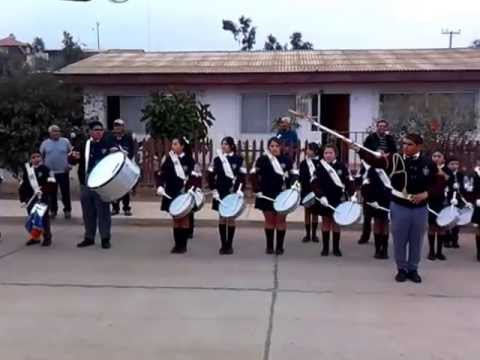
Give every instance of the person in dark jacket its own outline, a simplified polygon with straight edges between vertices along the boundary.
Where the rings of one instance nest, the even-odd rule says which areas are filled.
[[[220,202],[227,196],[231,194],[236,193],[243,197],[243,193],[240,189],[240,185],[244,189],[246,177],[246,169],[244,166],[244,161],[241,156],[236,154],[236,147],[233,138],[229,136],[222,139],[221,144],[222,148],[221,152],[214,159],[212,164],[208,169],[208,177],[209,187],[213,192],[212,210],[218,211]],[[219,214],[219,222],[218,226],[221,243],[219,254],[224,255],[228,255],[233,254],[233,240],[235,232],[235,219],[228,219],[222,218]]]
[[[274,209],[273,202],[263,197],[264,196],[274,199],[284,190],[290,187],[295,177],[292,162],[287,156],[283,155],[281,142],[278,138],[274,137],[268,140],[266,153],[257,159],[254,166],[251,171],[251,178],[253,190],[257,195],[255,202],[255,207],[263,212],[265,220],[264,228],[266,239],[266,254],[271,254],[282,255],[284,252],[284,241],[287,227],[286,220],[286,215],[277,213]],[[274,251],[274,239],[276,229],[276,246]]]
[[[477,163],[473,173],[473,187],[472,192],[474,204],[474,210],[472,218],[472,223],[477,225],[475,240],[476,238],[476,258],[480,263],[480,160],[477,160]]]
[[[109,249],[111,246],[111,219],[110,204],[102,200],[98,194],[87,187],[87,180],[88,176],[95,166],[106,156],[111,152],[119,150],[105,134],[103,124],[99,121],[94,121],[89,124],[89,132],[90,138],[83,143],[81,143],[79,148],[74,148],[69,158],[70,163],[74,165],[78,164],[78,176],[80,184],[80,198],[85,231],[84,240],[76,245],[80,248],[91,246],[95,244],[95,237],[97,230],[97,225],[101,236],[101,245],[103,249]]]
[[[321,159],[318,164],[315,173],[315,177],[312,183],[312,188],[320,202],[319,213],[322,217],[322,256],[328,256],[330,249],[330,233],[332,233],[333,245],[333,255],[338,257],[343,256],[340,247],[340,226],[334,222],[333,211],[329,206],[336,207],[343,201],[348,199],[345,197],[353,194],[354,186],[347,166],[337,159],[337,148],[333,145],[328,144],[323,147]]]
[[[302,202],[308,194],[312,192],[311,184],[314,179],[316,169],[319,162],[319,147],[317,143],[311,142],[307,146],[305,159],[300,163],[299,172],[299,179],[301,187],[301,198]],[[312,241],[313,242],[319,242],[317,235],[319,205],[316,201],[313,205],[304,208],[304,217],[306,234],[302,241],[305,243]]]
[[[123,151],[125,152],[129,159],[133,161],[135,154],[136,148],[134,139],[131,133],[127,132],[125,128],[125,124],[124,120],[120,119],[116,119],[113,123],[113,132],[111,136],[111,142]],[[130,216],[132,215],[130,203],[130,193],[126,193],[122,198],[112,202],[112,216],[119,214],[120,210],[120,202],[122,202],[122,209],[124,212],[125,216]]]
[[[23,207],[26,207],[27,213],[29,214],[36,203],[40,202],[49,205],[50,197],[55,184],[55,178],[49,168],[42,163],[42,159],[40,151],[33,151],[31,155],[30,162],[24,165],[22,180],[18,191],[19,195],[19,199]],[[52,237],[50,222],[49,210],[47,210],[43,216],[43,239],[42,246],[47,247],[51,245]],[[25,245],[29,246],[38,244],[42,241],[36,238],[30,238]]]
[[[161,210],[168,212],[172,201],[178,196],[192,188],[201,188],[201,175],[192,156],[190,146],[187,140],[182,137],[178,137],[171,140],[171,151],[164,158],[159,171],[157,179],[157,195],[162,196]],[[174,246],[171,250],[171,254],[181,254],[187,252],[187,245],[189,236],[190,220],[190,213],[180,218],[173,218],[173,228]]]

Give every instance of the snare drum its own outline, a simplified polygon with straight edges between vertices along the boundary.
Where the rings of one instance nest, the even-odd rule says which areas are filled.
[[[195,200],[193,195],[189,192],[177,196],[174,198],[169,207],[169,211],[170,215],[174,218],[182,218],[189,214],[193,209],[195,205]]]
[[[343,226],[348,226],[353,224],[358,221],[362,213],[362,209],[361,205],[356,202],[351,201],[347,201],[342,203],[337,206],[333,214],[334,220],[338,225]]]
[[[275,199],[274,204],[274,209],[278,214],[286,215],[294,211],[298,206],[300,202],[300,193],[297,188],[293,188],[281,192]]]
[[[130,160],[123,152],[118,151],[104,157],[93,169],[89,175],[87,181],[88,188],[98,193],[102,200],[106,202],[111,202],[121,198],[126,194],[131,191],[138,181],[140,174],[140,170],[137,165]]]
[[[316,196],[314,192],[309,192],[304,198],[301,203],[305,208],[309,208],[313,206],[315,204],[316,200]]]
[[[441,210],[437,217],[436,221],[438,226],[443,227],[451,227],[455,226],[459,215],[458,209],[456,207],[452,206],[448,206]]]
[[[231,219],[237,218],[242,214],[245,209],[245,202],[244,197],[238,194],[234,193],[226,196],[222,199],[219,205],[219,213],[222,218]]]
[[[468,207],[464,207],[464,208],[458,210],[459,214],[457,221],[457,225],[459,226],[463,226],[467,225],[471,222],[473,214],[473,209]]]

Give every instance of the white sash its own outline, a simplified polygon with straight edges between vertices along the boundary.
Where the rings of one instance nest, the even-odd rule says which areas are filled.
[[[381,180],[386,188],[392,189],[391,180],[383,169],[375,169]]]
[[[219,158],[221,161],[223,170],[226,176],[231,179],[235,179],[235,175],[234,174],[230,163],[225,155],[219,150],[217,150],[217,154]]]
[[[340,178],[333,167],[328,164],[324,159],[321,159],[320,162],[334,183],[334,184],[343,189],[345,188],[345,187]]]
[[[307,164],[310,176],[310,178],[313,178],[315,171],[315,165],[313,163],[312,159],[308,158],[306,158],[306,164]]]
[[[477,175],[479,178],[480,176],[480,167],[476,167],[475,166],[474,171]]]
[[[35,193],[39,192],[40,190],[40,186],[39,186],[37,178],[34,171],[34,169],[28,162],[24,164],[26,165],[25,166],[28,178],[30,185]]]
[[[169,155],[173,163],[176,176],[185,181],[186,180],[186,176],[184,170],[177,154],[170,150]]]
[[[84,155],[85,159],[85,175],[86,177],[88,173],[88,169],[90,154],[90,148],[92,139],[91,138],[87,140],[85,146],[85,151]]]
[[[269,159],[272,166],[275,172],[283,177],[284,176],[285,176],[284,172],[277,158],[271,154],[268,150],[265,150],[265,153]]]

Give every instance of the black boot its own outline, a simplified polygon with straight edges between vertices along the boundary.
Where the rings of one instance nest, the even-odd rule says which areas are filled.
[[[46,237],[44,237],[44,239],[41,245],[43,247],[47,247],[51,246],[52,242],[52,237],[50,236]]]
[[[221,248],[219,249],[219,253],[220,255],[224,255],[227,248],[227,236],[226,231],[227,227],[226,224],[219,224],[218,227],[221,243]]]
[[[180,231],[180,244],[179,253],[186,253],[187,251],[187,245],[190,234],[190,228],[181,228]]]
[[[322,249],[321,256],[328,256],[329,254],[330,233],[330,231],[323,231],[322,234],[322,245],[323,245]]]
[[[451,248],[452,246],[452,232],[451,230],[447,230],[447,232],[445,236],[444,243],[444,247],[447,248]]]
[[[311,238],[312,242],[318,243],[319,241],[319,239],[317,235],[317,231],[318,223],[315,222],[311,224]]]
[[[110,249],[111,247],[111,245],[110,238],[105,238],[101,239],[101,247],[104,249]]]
[[[266,254],[273,254],[274,252],[274,229],[264,229],[266,238],[266,251],[265,249]]]
[[[428,254],[427,259],[432,261],[436,260],[435,247],[435,234],[428,234],[429,249],[429,253]]]
[[[189,216],[190,218],[189,224],[190,223],[187,234],[187,239],[191,239],[193,238],[194,230],[194,214],[192,211]]]
[[[476,241],[477,257],[477,261],[479,261],[480,263],[480,236],[476,236]]]
[[[460,248],[459,243],[459,234],[460,228],[457,226],[452,229],[452,248]]]
[[[374,258],[379,259],[381,259],[382,255],[382,235],[380,234],[374,234],[374,239],[375,251]]]
[[[93,239],[85,238],[83,238],[85,239],[81,242],[77,244],[78,249],[79,248],[82,248],[90,246],[93,246],[95,243]]]
[[[311,241],[311,225],[306,223],[305,222],[305,227],[306,235],[303,239],[302,241],[303,243],[307,243]]]
[[[233,248],[233,240],[235,232],[235,226],[228,226],[227,231],[227,240],[225,253],[226,255],[230,255],[234,253]]]
[[[170,252],[173,254],[177,254],[179,253],[180,245],[180,236],[181,229],[179,228],[173,228],[174,247],[172,248]]]
[[[343,256],[340,250],[340,232],[333,232],[333,255],[339,257]]]
[[[368,243],[370,237],[371,231],[371,219],[369,215],[365,215],[365,210],[364,213],[364,217],[362,229],[362,233],[360,239],[358,240],[358,244],[364,244]],[[366,207],[367,206],[364,206],[364,210]]]
[[[443,244],[445,236],[446,235],[438,235],[437,238],[437,247],[436,258],[439,260],[445,260],[447,259],[445,255],[444,255],[442,251],[443,249]]]
[[[382,238],[381,245],[381,259],[389,259],[388,251],[389,243],[389,237],[388,233],[383,235],[382,234],[381,240]]]
[[[277,228],[276,235],[276,255],[283,255],[284,253],[284,242],[286,231],[287,230],[278,230]]]

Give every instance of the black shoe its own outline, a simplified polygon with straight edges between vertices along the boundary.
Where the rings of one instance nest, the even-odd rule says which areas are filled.
[[[104,249],[110,249],[111,247],[110,239],[102,239],[101,243],[101,247]]]
[[[222,246],[219,250],[219,254],[221,255],[225,255],[226,253],[225,247],[224,249]]]
[[[358,240],[358,244],[367,244],[369,241],[369,239],[367,238],[361,238]]]
[[[342,257],[343,255],[341,251],[339,250],[341,249],[334,249],[333,251],[333,255],[337,257]]]
[[[176,253],[180,254],[183,254],[187,252],[187,247],[185,246],[181,246],[183,247],[178,248],[178,252]]]
[[[269,254],[274,254],[274,252],[273,248],[266,248],[265,253],[271,255]]]
[[[64,219],[68,220],[71,219],[71,212],[64,212]]]
[[[307,243],[311,241],[311,239],[309,237],[305,236],[302,240],[303,243]]]
[[[173,254],[178,254],[179,252],[179,248],[178,246],[174,246],[171,250],[170,253]]]
[[[436,254],[432,252],[429,252],[427,259],[433,261],[437,260],[436,259]]]
[[[119,214],[119,210],[112,210],[111,212],[111,216],[115,216]]]
[[[459,246],[458,242],[453,242],[452,246],[451,247],[456,249],[460,248],[460,244]]]
[[[56,212],[51,212],[50,214],[50,218],[53,219],[55,219],[57,216],[57,212],[55,211]]]
[[[27,241],[25,245],[28,246],[36,245],[42,243],[40,242],[42,241],[38,240],[31,239]]]
[[[404,270],[400,269],[395,277],[395,280],[398,282],[405,282],[408,278],[408,273]]]
[[[226,250],[225,248],[224,255],[231,255],[235,252],[234,251],[232,247],[228,247]]]
[[[284,253],[284,249],[282,248],[277,248],[275,252],[276,255],[283,255]]]
[[[93,246],[95,244],[94,240],[86,238],[81,242],[77,244],[78,249],[79,248],[82,248],[90,246]]]
[[[132,216],[132,214],[131,210],[125,210],[124,213],[125,216]]]
[[[415,283],[420,283],[422,282],[422,278],[420,276],[417,271],[409,271],[407,277],[408,275],[408,279]]]
[[[316,236],[314,236],[311,241],[315,243],[319,243],[319,238]]]
[[[42,243],[41,246],[43,247],[47,247],[51,246],[52,242],[51,237],[47,238],[45,238]]]
[[[442,253],[438,253],[437,252],[436,257],[438,260],[443,260],[441,261],[447,260],[446,256]]]

